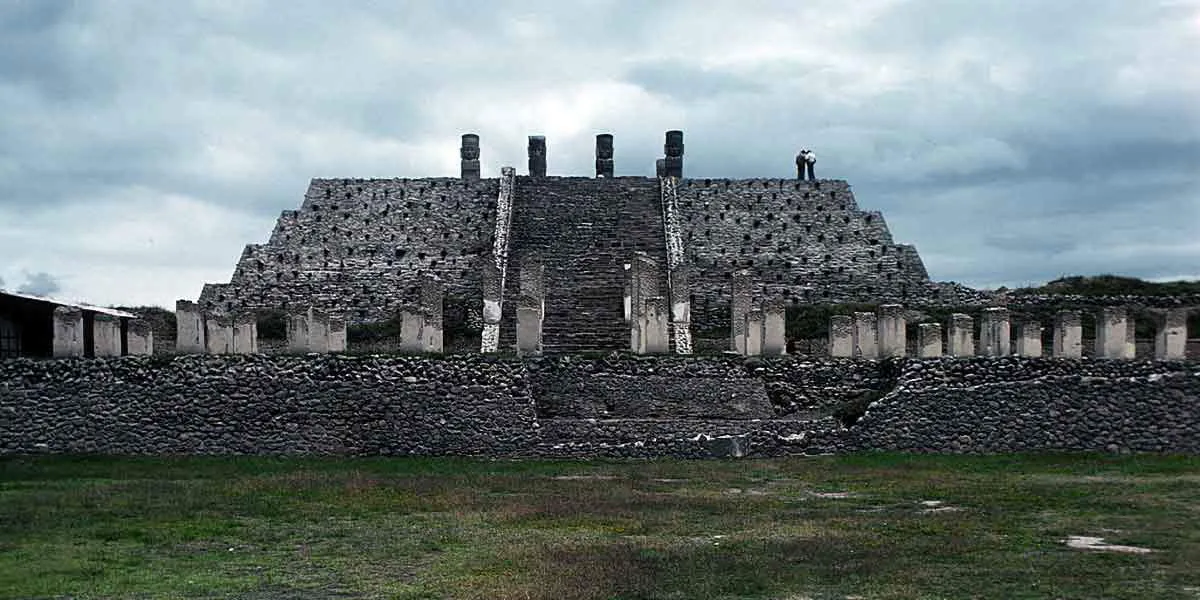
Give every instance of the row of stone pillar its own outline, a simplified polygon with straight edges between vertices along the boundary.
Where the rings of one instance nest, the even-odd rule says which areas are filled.
[[[751,272],[747,270],[740,270],[732,274],[731,317],[731,332],[730,349],[739,354],[748,356],[763,355],[781,355],[786,353],[786,315],[784,302],[777,300],[770,301],[760,304],[755,302],[754,283]]]
[[[258,337],[257,316],[252,313],[229,314],[204,311],[198,304],[180,299],[176,304],[176,354],[256,354],[260,352]],[[310,308],[301,313],[289,315],[286,320],[287,348],[289,352],[306,353],[343,352],[346,348],[346,322]]]
[[[917,356],[922,357],[959,356],[1007,356],[1014,347],[1009,309],[995,307],[982,310],[978,342],[974,334],[974,319],[969,315],[958,313],[951,315],[943,341],[942,325],[937,323],[918,324]],[[876,358],[905,356],[907,352],[907,325],[902,305],[881,305],[876,313],[862,312],[831,317],[829,334],[829,354],[834,357]],[[1130,359],[1135,358],[1134,328],[1125,308],[1107,306],[1098,313],[1096,321],[1095,356],[1099,358]],[[1187,310],[1177,309],[1154,313],[1156,317],[1155,357],[1159,359],[1183,359],[1185,355]],[[1082,356],[1082,314],[1078,311],[1061,311],[1056,315],[1053,333],[1052,356],[1076,359]],[[1026,322],[1018,324],[1015,352],[1019,356],[1038,357],[1043,355],[1043,328],[1040,323]]]
[[[126,355],[148,355],[153,353],[153,333],[149,323],[86,310],[74,307],[60,306],[53,311],[52,353],[54,357],[81,357],[90,355],[96,357],[110,357]],[[86,326],[85,322],[90,320],[92,333],[90,353],[85,334]]]

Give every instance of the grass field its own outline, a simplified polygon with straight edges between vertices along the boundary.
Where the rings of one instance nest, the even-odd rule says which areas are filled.
[[[1200,598],[1200,458],[1062,456],[940,457],[874,455],[776,460],[612,462],[491,461],[455,459],[194,459],[0,458],[0,597],[47,597],[214,598],[704,598]],[[1148,553],[1072,549],[1062,542],[1069,536],[1100,536],[1105,542],[1151,549]]]

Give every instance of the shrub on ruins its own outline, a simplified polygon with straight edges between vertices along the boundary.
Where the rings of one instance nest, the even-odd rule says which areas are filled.
[[[1010,293],[1014,295],[1042,295],[1117,296],[1127,295],[1138,296],[1172,296],[1200,294],[1200,281],[1151,282],[1136,278],[1107,274],[1093,276],[1068,276],[1057,279],[1040,286],[1014,289]]]

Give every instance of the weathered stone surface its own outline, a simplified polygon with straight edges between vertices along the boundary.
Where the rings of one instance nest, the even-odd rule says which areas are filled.
[[[1188,311],[1184,309],[1171,309],[1156,314],[1155,358],[1163,360],[1180,360],[1185,358],[1187,335],[1187,329]]]
[[[1053,356],[1063,358],[1078,358],[1082,356],[1082,317],[1078,311],[1060,311],[1056,314],[1053,337]]]
[[[989,307],[982,311],[979,345],[978,351],[981,356],[1006,356],[1010,354],[1011,339],[1010,324],[1010,317],[1008,309],[999,307]]]
[[[763,354],[764,315],[762,310],[758,308],[753,308],[746,313],[745,334],[745,339],[744,343],[746,356],[759,356]]]
[[[768,356],[780,356],[787,354],[786,327],[786,305],[777,299],[764,304],[763,315],[763,335],[762,354]]]
[[[1099,310],[1096,319],[1096,328],[1095,353],[1098,358],[1120,359],[1133,357],[1129,351],[1129,346],[1126,339],[1128,334],[1127,310],[1122,307],[1107,307]]]
[[[53,317],[53,357],[80,357],[85,355],[84,340],[84,322],[83,311],[77,308],[61,306],[54,309]]]
[[[483,355],[363,357],[313,354],[301,356],[227,355],[0,361],[0,413],[7,417],[0,434],[0,454],[269,454],[561,456],[681,457],[756,456],[872,450],[931,452],[1093,451],[1200,453],[1200,365],[1184,361],[1103,361],[996,357],[973,359],[816,360],[796,357],[564,356],[512,360]],[[836,417],[866,394],[880,397],[857,422],[839,422]]]
[[[853,340],[855,357],[865,359],[873,359],[879,357],[878,336],[878,328],[877,317],[874,313],[856,312],[854,316]]]
[[[975,355],[974,334],[974,321],[971,316],[960,313],[953,313],[950,318],[947,334],[947,355],[957,357],[970,357]]]
[[[1025,322],[1020,325],[1018,332],[1017,347],[1016,352],[1019,356],[1032,357],[1040,357],[1043,353],[1043,346],[1042,342],[1043,328],[1040,323],[1032,322]]]
[[[854,328],[852,318],[846,315],[833,315],[830,320],[829,341],[829,353],[831,357],[843,357],[848,358],[854,356]]]
[[[127,350],[129,355],[137,356],[154,354],[154,334],[151,324],[142,320],[133,320],[128,324],[127,337]]]
[[[177,326],[176,345],[176,352],[182,354],[195,353],[193,354],[205,353],[207,346],[205,338],[206,329],[202,310],[198,304],[183,299],[176,302],[176,309],[175,313]]]
[[[747,355],[746,339],[748,332],[746,328],[747,317],[752,308],[754,297],[754,280],[749,270],[740,270],[732,273],[732,301],[730,305],[731,315],[731,349],[739,354]]]
[[[881,357],[902,357],[906,355],[907,347],[907,326],[903,306],[898,304],[885,304],[878,307],[878,331],[879,353]]]
[[[943,356],[942,326],[937,323],[923,323],[918,326],[918,356],[922,358],[937,358]]]

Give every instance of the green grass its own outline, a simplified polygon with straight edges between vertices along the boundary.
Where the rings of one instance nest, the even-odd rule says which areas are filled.
[[[155,598],[683,598],[1200,598],[1200,458],[1175,457],[862,455],[778,460],[617,462],[489,461],[457,459],[0,458],[0,597]],[[1110,543],[1149,547],[1156,552],[1139,555],[1069,549],[1060,541],[1068,535],[1102,536]],[[937,500],[956,510],[933,512],[920,502]]]

